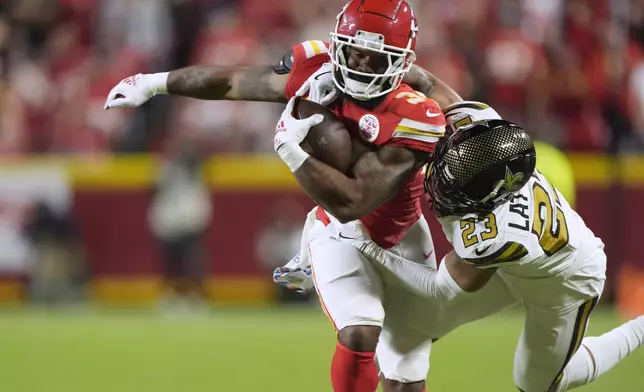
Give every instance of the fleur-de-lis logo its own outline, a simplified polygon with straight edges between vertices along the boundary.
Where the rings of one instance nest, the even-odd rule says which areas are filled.
[[[520,189],[519,183],[523,180],[524,174],[520,172],[514,175],[506,165],[505,177],[503,185],[507,191],[512,192],[516,191]]]
[[[480,201],[485,202],[496,199],[499,194],[505,188],[506,192],[510,192],[511,193],[517,191],[521,188],[520,183],[524,179],[524,174],[520,172],[514,175],[506,165],[506,169],[504,178],[496,182],[493,191]]]

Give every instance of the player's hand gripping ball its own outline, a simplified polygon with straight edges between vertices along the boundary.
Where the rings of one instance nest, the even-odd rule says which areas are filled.
[[[288,141],[297,142],[306,153],[344,173],[348,170],[352,162],[352,142],[348,132],[344,126],[331,111],[319,104],[295,96],[288,103],[277,126],[275,138],[275,150]]]
[[[319,104],[308,100],[301,99],[297,101],[295,108],[295,113],[298,118],[305,118],[312,115],[321,115],[325,118],[321,123],[311,128],[306,138],[300,145],[308,154],[325,163],[343,173],[347,172],[353,162],[352,151],[352,141],[349,133],[342,122],[327,108]]]
[[[295,118],[292,113],[297,97],[293,97],[288,102],[277,124],[274,140],[274,148],[277,152],[283,145],[291,143],[298,144],[302,143],[311,128],[325,120],[323,116],[318,114],[309,116],[302,119]]]

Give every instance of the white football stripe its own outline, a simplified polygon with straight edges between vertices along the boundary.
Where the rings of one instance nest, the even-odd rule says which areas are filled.
[[[305,51],[306,58],[308,59],[314,56],[315,55],[315,51],[310,41],[305,41],[307,42],[303,42],[302,45],[304,47]]]
[[[398,125],[402,126],[407,127],[420,131],[435,133],[443,134],[445,131],[445,126],[434,125],[405,118],[403,118]]]
[[[407,132],[395,131],[392,136],[392,138],[403,138],[410,139],[423,142],[431,143],[435,143],[439,141],[440,137],[420,135],[416,134],[412,134]]]

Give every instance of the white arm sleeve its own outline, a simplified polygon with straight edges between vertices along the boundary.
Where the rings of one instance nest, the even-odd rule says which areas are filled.
[[[380,265],[392,273],[408,288],[421,296],[449,301],[463,292],[448,271],[444,257],[438,270],[430,266],[415,263],[399,257],[386,257],[379,260]]]

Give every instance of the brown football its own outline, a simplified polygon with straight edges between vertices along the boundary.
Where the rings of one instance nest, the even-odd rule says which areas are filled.
[[[325,117],[323,122],[311,128],[306,138],[300,145],[308,154],[344,173],[349,169],[352,163],[352,142],[349,133],[344,126],[329,109],[317,103],[303,99],[298,99],[295,104],[293,113],[295,117],[300,119],[309,117],[315,114],[321,114]]]

